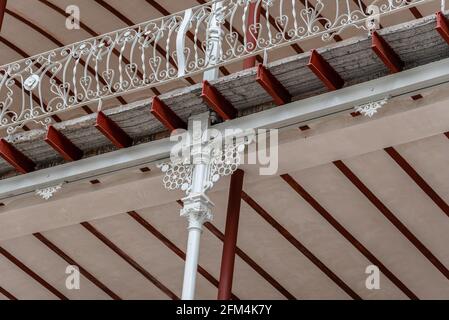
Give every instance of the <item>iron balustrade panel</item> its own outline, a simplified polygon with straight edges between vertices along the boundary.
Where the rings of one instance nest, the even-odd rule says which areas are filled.
[[[423,4],[442,0],[377,0],[368,5],[363,4],[361,0],[315,0],[313,6],[309,0],[215,0],[177,13],[76,43],[9,64],[0,67],[0,130],[6,130],[8,136],[32,120],[47,127],[52,121],[51,116],[79,107],[198,74],[215,67],[229,64],[266,51],[314,38],[319,38],[323,41],[331,40],[350,26],[368,33],[377,27],[382,16],[391,14]],[[264,18],[251,17],[254,23],[249,26],[250,14],[257,15],[260,11]]]

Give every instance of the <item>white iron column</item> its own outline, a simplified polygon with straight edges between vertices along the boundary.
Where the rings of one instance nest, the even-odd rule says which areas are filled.
[[[208,111],[207,113],[194,116],[189,119],[189,131],[184,133],[173,136],[174,140],[179,142],[179,138],[183,139],[181,145],[172,149],[170,161],[159,165],[164,175],[163,182],[165,187],[170,190],[180,189],[186,192],[186,197],[182,198],[183,206],[180,215],[188,219],[188,237],[182,297],[183,300],[193,300],[195,296],[195,290],[200,244],[200,239],[204,222],[212,221],[212,212],[213,204],[206,194],[222,176],[230,176],[235,172],[241,163],[242,159],[241,155],[246,147],[252,141],[253,132],[232,131],[223,137],[220,131],[209,129],[210,121],[210,115]],[[178,156],[180,150],[182,155]]]
[[[184,300],[193,300],[195,296],[196,280],[199,252],[200,242],[200,238],[202,231],[202,224],[199,222],[197,226],[193,226],[189,221],[189,231],[187,249],[186,260],[185,265],[183,285],[182,298]]]
[[[214,206],[205,193],[210,167],[210,151],[207,146],[202,146],[202,133],[209,127],[209,114],[196,117],[192,117],[189,122],[189,130],[193,133],[192,150],[193,169],[190,195],[183,199],[184,207],[181,211],[181,215],[187,217],[188,221],[188,238],[182,296],[182,300],[193,300],[195,296],[196,279],[200,246],[200,239],[204,222],[212,219],[211,208]],[[219,12],[222,7],[222,2],[217,2],[212,5],[212,10],[213,14],[210,20],[207,32],[208,44],[205,58],[209,65],[212,66],[218,63],[221,52],[222,31],[218,18]],[[203,77],[204,80],[216,80],[219,76],[219,68],[213,68],[204,72]]]
[[[207,187],[208,176],[210,168],[210,150],[208,146],[203,144],[202,135],[209,126],[209,112],[196,117],[192,117],[189,121],[189,129],[191,134],[192,142],[191,155],[193,166],[191,189],[187,197],[183,199],[184,206],[180,214],[188,219],[188,240],[184,276],[182,300],[193,300],[195,295],[196,279],[201,236],[203,224],[212,219],[212,210],[213,204],[205,194]]]

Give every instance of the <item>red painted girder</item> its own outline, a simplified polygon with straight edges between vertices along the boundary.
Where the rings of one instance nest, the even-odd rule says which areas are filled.
[[[233,107],[231,103],[224,98],[221,93],[206,80],[203,81],[202,94],[201,96],[206,104],[216,112],[219,116],[225,120],[229,120],[234,119],[237,115],[237,110]]]
[[[4,139],[0,139],[0,156],[11,165],[19,172],[24,174],[31,172],[35,170],[35,163],[20,151],[13,146]]]
[[[238,169],[231,177],[227,211],[226,223],[222,256],[220,276],[218,291],[218,300],[230,300],[232,296],[232,290],[234,270],[235,258],[237,245],[238,229],[241,204],[241,196],[243,185],[244,171]]]
[[[101,111],[99,111],[97,117],[95,127],[101,132],[118,148],[124,148],[128,147],[132,145],[132,138],[121,128],[112,120],[108,117]]]
[[[444,40],[449,44],[449,24],[446,18],[442,12],[441,11],[436,13],[436,23],[437,21],[436,29]]]
[[[396,73],[402,71],[403,67],[403,63],[398,55],[394,51],[390,46],[377,32],[372,32],[372,45],[371,47],[376,54],[382,61],[385,65],[392,73]]]
[[[333,68],[316,50],[312,50],[311,55],[308,66],[311,70],[326,86],[330,90],[336,90],[342,88],[344,84],[344,80],[340,76]]]
[[[265,90],[273,99],[275,103],[279,106],[291,102],[291,96],[287,89],[277,80],[275,76],[273,76],[269,70],[265,68],[261,63],[258,67],[256,80]]]
[[[49,126],[45,140],[46,144],[47,143],[56,151],[67,161],[75,161],[81,159],[83,155],[83,151],[76,146],[65,136],[60,132],[53,127],[54,126]]]
[[[153,99],[151,108],[151,112],[155,118],[157,118],[165,127],[171,131],[178,129],[186,129],[187,127],[186,123],[170,108],[162,101],[156,96]]]
[[[0,0],[0,29],[1,31],[3,21],[6,8],[7,2],[7,0]]]

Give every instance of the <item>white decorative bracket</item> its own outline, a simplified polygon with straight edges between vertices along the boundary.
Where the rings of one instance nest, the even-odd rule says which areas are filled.
[[[235,140],[226,142],[221,146],[222,141],[215,141],[206,143],[201,146],[202,152],[206,152],[208,160],[207,162],[206,179],[203,186],[203,192],[205,192],[213,187],[214,184],[223,176],[230,176],[236,171],[241,164],[242,160],[242,154],[245,150],[245,146],[251,143],[253,139],[249,136],[236,138]],[[186,192],[187,196],[190,193],[192,185],[192,178],[194,171],[195,164],[188,158],[163,163],[158,165],[162,172],[165,173],[163,180],[164,187],[169,190],[174,190],[179,189]]]
[[[247,145],[253,141],[254,132],[244,132],[236,130],[222,132],[210,128],[210,115],[209,112],[194,116],[189,119],[189,131],[171,137],[173,141],[182,141],[172,149],[169,162],[158,165],[164,174],[163,183],[166,189],[171,190],[180,189],[186,193],[186,197],[182,199],[183,207],[180,212],[181,216],[187,218],[189,233],[186,254],[182,299],[191,301],[194,297],[200,242],[200,237],[204,223],[213,220],[212,209],[214,205],[206,194],[221,177],[233,174],[238,168],[242,161],[241,154]]]
[[[213,205],[206,194],[222,176],[231,176],[242,163],[242,155],[246,146],[252,142],[254,137],[254,131],[231,130],[222,133],[209,127],[209,113],[191,117],[189,124],[189,131],[183,132],[180,145],[173,149],[170,161],[157,165],[164,174],[163,181],[164,187],[169,190],[183,190],[187,196],[182,199],[185,208],[181,210],[181,216],[188,217],[190,223],[192,220],[189,213],[193,213],[194,220],[203,221],[210,221],[212,217],[211,209]],[[204,218],[199,215],[200,210]],[[174,141],[180,141],[177,137]]]
[[[48,200],[53,197],[54,194],[62,188],[63,183],[58,184],[58,185],[45,188],[41,189],[37,189],[35,193],[39,196],[43,198],[44,200]]]
[[[355,111],[360,113],[365,116],[371,117],[378,112],[379,109],[383,107],[383,105],[385,105],[389,99],[389,97],[386,97],[382,99],[377,101],[374,101],[364,104],[355,107]]]

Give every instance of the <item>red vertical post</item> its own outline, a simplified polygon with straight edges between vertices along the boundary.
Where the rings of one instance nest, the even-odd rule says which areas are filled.
[[[250,28],[251,26],[255,27],[256,24],[260,22],[260,5],[257,5],[257,2],[251,2],[249,5],[249,10],[247,23],[246,28],[246,34],[245,36],[246,44],[250,43],[254,45],[254,49],[257,44],[258,32],[258,28]],[[244,59],[243,65],[243,69],[253,68],[256,64],[256,55],[248,58]]]
[[[0,0],[0,32],[2,27],[2,26],[5,12],[7,3],[7,0]]]
[[[218,291],[218,300],[230,300],[232,295],[232,288],[237,239],[239,218],[241,203],[241,196],[243,185],[244,171],[238,169],[231,177],[230,189],[229,193],[227,215],[223,249],[219,284]]]

